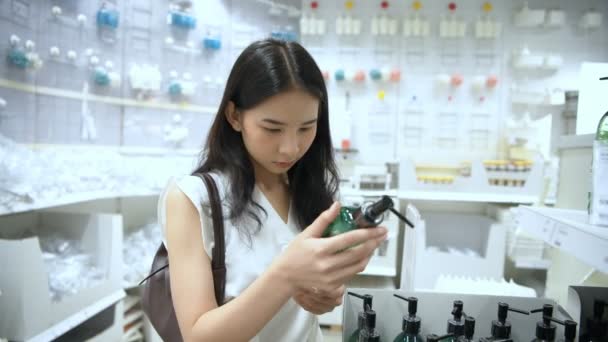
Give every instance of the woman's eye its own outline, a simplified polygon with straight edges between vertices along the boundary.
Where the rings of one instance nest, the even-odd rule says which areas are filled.
[[[281,130],[277,128],[272,128],[264,127],[264,128],[267,132],[274,133],[279,133]]]
[[[311,130],[313,128],[311,127],[304,127],[300,128],[301,133],[302,132],[306,132]]]

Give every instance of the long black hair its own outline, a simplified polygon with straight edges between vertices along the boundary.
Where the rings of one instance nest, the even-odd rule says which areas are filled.
[[[252,193],[255,185],[254,170],[240,133],[234,130],[227,120],[225,113],[230,101],[235,104],[236,109],[248,110],[277,94],[294,89],[304,90],[319,100],[319,108],[316,135],[309,149],[304,155],[287,173],[292,204],[298,226],[303,229],[313,222],[320,213],[329,207],[334,200],[339,182],[330,135],[327,91],[322,74],[311,55],[299,43],[270,39],[253,42],[238,57],[230,73],[220,106],[209,132],[199,165],[194,172],[220,172],[228,178],[228,204],[230,208],[230,219],[234,222],[239,222],[245,215],[257,221],[256,233],[261,227],[261,220],[258,213],[264,209],[252,199]],[[252,233],[254,231],[237,225],[240,232]]]

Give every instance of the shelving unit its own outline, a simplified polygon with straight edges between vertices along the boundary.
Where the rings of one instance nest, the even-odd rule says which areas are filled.
[[[572,210],[519,206],[517,219],[519,227],[550,245],[570,254],[593,267],[601,272],[608,273],[608,227],[593,226],[588,223],[588,214],[582,210]]]
[[[42,201],[37,201],[33,203],[21,203],[9,209],[0,209],[0,216],[27,212],[52,208],[62,206],[82,203],[97,200],[109,199],[125,197],[145,197],[158,195],[160,192],[149,190],[151,191],[144,191],[133,193],[117,193],[105,191],[97,191],[81,193],[78,193],[66,195],[60,198],[46,199]]]
[[[115,304],[126,296],[124,290],[119,290],[102,298],[95,303],[87,307],[40,333],[32,338],[27,340],[29,342],[43,342],[50,341],[61,336],[68,331],[72,329],[103,310]]]

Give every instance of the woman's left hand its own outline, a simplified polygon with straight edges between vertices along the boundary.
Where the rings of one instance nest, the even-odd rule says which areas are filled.
[[[345,289],[344,284],[342,286],[330,292],[320,291],[314,292],[314,290],[306,291],[298,291],[293,297],[296,302],[306,310],[314,314],[319,315],[332,311],[337,306],[341,305]]]

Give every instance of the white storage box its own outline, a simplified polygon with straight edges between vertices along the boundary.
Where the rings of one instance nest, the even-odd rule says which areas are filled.
[[[2,272],[0,283],[4,295],[0,296],[0,333],[10,340],[52,340],[124,297],[121,285],[122,219],[120,215],[62,213],[58,212],[32,212],[23,214],[0,217],[0,268]],[[61,232],[61,236],[78,242],[84,253],[92,256],[92,263],[105,275],[91,287],[80,289],[76,294],[62,296],[57,302],[52,300],[49,285],[49,273],[45,264],[39,242],[39,236],[46,236],[55,232]]]
[[[422,213],[422,218],[417,224],[410,239],[414,238],[415,250],[413,270],[402,270],[402,274],[412,278],[402,277],[402,284],[411,284],[415,290],[433,290],[440,275],[480,277],[486,277],[498,280],[503,279],[506,242],[506,228],[489,217],[477,214],[451,213]],[[404,251],[404,268],[407,264],[405,259],[413,257],[408,251]]]

